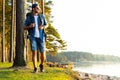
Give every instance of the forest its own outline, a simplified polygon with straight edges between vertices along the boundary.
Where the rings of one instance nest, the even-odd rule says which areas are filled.
[[[115,62],[120,62],[120,57],[111,55],[96,54],[94,54],[87,52],[81,52],[73,51],[70,51],[66,52],[59,53],[55,56],[49,55],[47,55],[47,61],[50,62],[48,61],[53,62],[57,62],[61,63],[68,62],[72,62],[87,61],[100,61]]]
[[[17,62],[16,65],[17,66],[25,66],[27,61],[28,62],[31,61],[31,52],[29,43],[30,43],[29,39],[27,38],[28,32],[23,30],[25,18],[27,17],[25,15],[29,12],[31,12],[31,7],[32,3],[33,3],[37,2],[41,8],[42,9],[42,13],[44,14],[46,19],[48,23],[48,27],[45,31],[47,35],[46,44],[46,54],[49,53],[51,53],[53,55],[57,54],[58,50],[62,50],[66,49],[66,42],[64,41],[55,27],[55,26],[52,25],[54,16],[51,13],[51,7],[53,6],[53,2],[50,0],[45,1],[43,0],[0,0],[0,62]],[[36,54],[38,55],[37,59],[39,62],[39,53]]]

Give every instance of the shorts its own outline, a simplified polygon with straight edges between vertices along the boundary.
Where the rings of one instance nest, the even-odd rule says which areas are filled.
[[[41,51],[39,52],[44,52],[44,41],[43,41],[39,38],[33,38],[31,39],[30,40],[31,50],[34,51],[38,49]]]

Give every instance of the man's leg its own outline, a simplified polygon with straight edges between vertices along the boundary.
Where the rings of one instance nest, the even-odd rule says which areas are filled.
[[[32,51],[32,58],[34,69],[34,73],[38,72],[37,71],[37,51],[35,50],[36,51]]]
[[[40,68],[40,72],[43,72],[44,71],[43,67],[44,59],[44,50],[45,52],[44,47],[44,42],[40,40],[42,39],[36,39],[38,40],[38,44],[40,52],[40,54],[41,62],[39,66]]]
[[[32,72],[36,73],[37,71],[37,43],[36,38],[32,37],[30,40],[31,47],[32,53],[32,60],[34,68],[34,71]]]
[[[41,52],[41,62],[39,66],[40,68],[40,72],[44,72],[44,65],[43,67],[44,59],[44,54],[45,53]]]
[[[42,51],[41,56],[41,63],[43,66],[44,60],[44,53]]]

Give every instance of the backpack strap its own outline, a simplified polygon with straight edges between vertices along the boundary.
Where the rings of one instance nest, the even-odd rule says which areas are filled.
[[[44,23],[43,14],[40,14],[38,15],[42,23],[42,26],[44,26]],[[45,31],[45,27],[43,27],[44,36],[45,38],[45,42],[47,39],[47,33]]]
[[[29,15],[31,22],[31,23],[35,23],[34,16],[32,12],[28,13],[26,15],[27,18]]]

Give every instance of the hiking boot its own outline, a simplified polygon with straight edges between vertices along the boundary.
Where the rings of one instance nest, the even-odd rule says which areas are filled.
[[[40,72],[44,72],[43,65],[41,64],[39,65],[40,69]]]
[[[37,73],[37,68],[35,66],[33,73]]]

